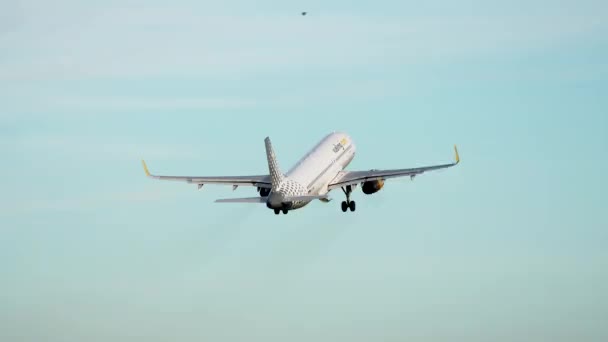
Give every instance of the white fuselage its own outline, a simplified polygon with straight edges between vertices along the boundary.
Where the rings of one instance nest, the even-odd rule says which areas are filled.
[[[279,189],[273,191],[285,196],[304,195],[322,195],[328,192],[328,184],[335,179],[337,175],[347,167],[354,157],[356,151],[356,147],[351,138],[347,134],[340,132],[334,132],[324,137],[285,174],[284,186],[280,186]],[[311,201],[297,201],[290,204],[290,209],[295,209],[303,207]]]

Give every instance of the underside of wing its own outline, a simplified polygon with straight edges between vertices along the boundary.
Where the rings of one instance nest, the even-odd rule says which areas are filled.
[[[233,176],[179,176],[157,175],[151,174],[148,169],[146,163],[142,159],[142,164],[147,177],[160,180],[166,180],[183,182],[191,184],[198,184],[200,188],[203,184],[214,184],[238,186],[252,186],[260,188],[271,188],[270,175]]]
[[[353,185],[373,181],[382,181],[386,179],[392,178],[409,176],[412,177],[423,173],[429,171],[447,168],[457,165],[460,161],[456,146],[454,145],[455,161],[452,163],[428,166],[413,168],[360,171],[342,171],[328,186],[328,190],[344,187],[349,185]]]

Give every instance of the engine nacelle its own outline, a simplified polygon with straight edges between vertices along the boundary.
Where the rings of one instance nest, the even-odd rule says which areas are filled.
[[[377,180],[373,181],[367,181],[362,184],[362,189],[363,193],[368,194],[372,194],[379,191],[384,185],[384,180]]]
[[[271,189],[267,188],[259,188],[259,193],[261,197],[267,197],[270,193]]]

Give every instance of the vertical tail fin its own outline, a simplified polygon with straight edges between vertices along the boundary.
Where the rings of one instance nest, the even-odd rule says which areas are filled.
[[[284,178],[284,176],[279,167],[276,158],[271,142],[269,137],[265,137],[265,145],[266,153],[271,180],[272,190],[277,189]]]

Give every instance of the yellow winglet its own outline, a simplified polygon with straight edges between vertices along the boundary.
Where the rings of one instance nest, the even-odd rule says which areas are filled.
[[[151,176],[150,175],[150,173],[144,160],[142,160],[142,164],[147,177]]]
[[[455,163],[458,164],[460,160],[458,152],[457,147],[458,146],[454,145],[455,157]]]

